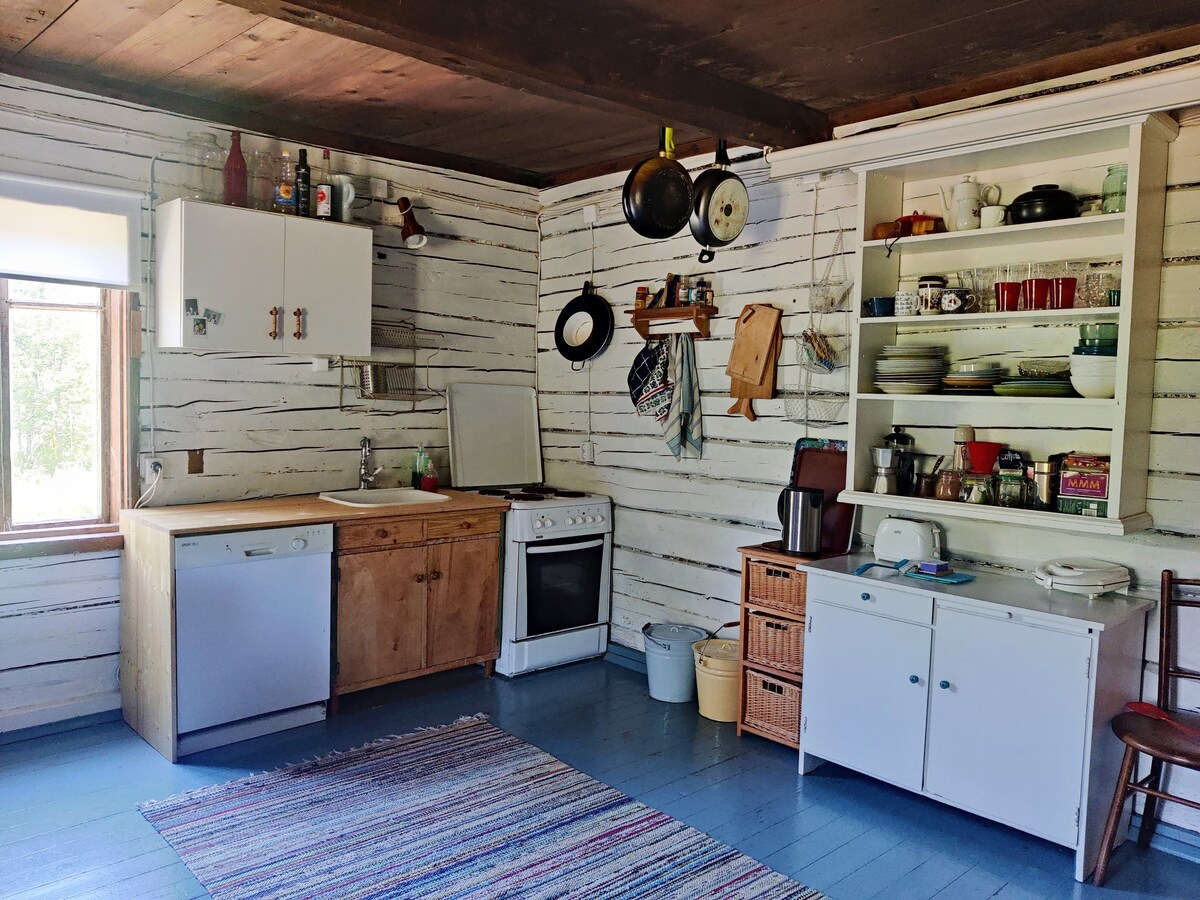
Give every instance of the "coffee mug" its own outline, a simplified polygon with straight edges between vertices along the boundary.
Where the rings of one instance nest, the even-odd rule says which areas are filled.
[[[991,205],[980,208],[980,228],[991,228],[1004,225],[1007,212],[1007,207],[1002,205]]]
[[[999,282],[995,284],[996,303],[998,311],[1008,312],[1020,310],[1021,290],[1021,282]]]
[[[968,288],[944,288],[940,301],[941,309],[948,313],[962,313],[974,311],[978,305],[978,299]]]
[[[894,298],[894,315],[899,316],[913,316],[919,314],[921,305],[919,293],[915,291],[898,291]]]
[[[941,310],[941,299],[944,289],[940,287],[935,287],[928,286],[919,288],[918,292],[920,299],[920,311],[922,315],[940,314]]]
[[[1073,277],[1058,277],[1051,280],[1051,285],[1048,308],[1057,310],[1071,308],[1073,307],[1077,284],[1077,279]]]
[[[1043,310],[1047,308],[1049,300],[1051,285],[1051,279],[1043,278],[1031,278],[1021,282],[1023,297],[1023,308],[1029,310]]]
[[[863,310],[865,315],[869,317],[886,317],[895,315],[896,298],[891,296],[878,296],[870,298],[863,303]]]

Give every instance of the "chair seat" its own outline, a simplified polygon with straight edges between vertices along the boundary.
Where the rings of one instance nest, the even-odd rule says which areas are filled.
[[[1134,712],[1126,711],[1113,718],[1112,728],[1117,737],[1128,745],[1169,762],[1200,770],[1200,737],[1190,735],[1166,722],[1151,718]],[[1176,712],[1171,715],[1177,721],[1195,730],[1200,730],[1200,714]]]

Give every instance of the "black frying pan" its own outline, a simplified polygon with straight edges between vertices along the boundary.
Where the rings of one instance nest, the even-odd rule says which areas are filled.
[[[692,211],[693,199],[693,185],[690,175],[684,167],[674,159],[673,129],[664,127],[661,132],[659,155],[645,160],[632,169],[624,185],[622,200],[626,220],[639,235],[653,239],[661,239],[675,235],[687,224]]]
[[[554,337],[557,350],[565,358],[573,363],[586,361],[603,352],[611,340],[615,324],[612,309],[602,297],[595,293],[592,284],[586,280],[582,293],[567,303],[560,313],[556,321]]]
[[[715,254],[711,248],[725,246],[735,241],[745,226],[748,216],[748,193],[742,180],[729,169],[731,163],[727,153],[725,139],[719,139],[717,143],[715,165],[701,173],[696,179],[694,187],[694,203],[689,222],[692,235],[703,248],[698,259],[703,265],[713,261]]]

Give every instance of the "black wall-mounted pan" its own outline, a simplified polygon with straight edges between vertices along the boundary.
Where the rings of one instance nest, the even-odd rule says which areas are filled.
[[[626,220],[639,235],[653,239],[667,238],[679,233],[687,224],[692,211],[694,193],[691,177],[685,168],[674,159],[673,129],[664,127],[661,131],[659,155],[644,160],[631,170],[624,185],[622,200]]]
[[[582,293],[566,304],[557,318],[554,336],[556,348],[563,357],[573,363],[586,361],[598,355],[606,349],[613,335],[615,323],[612,309],[604,298],[595,293],[591,282],[585,282]]]
[[[704,248],[699,256],[699,263],[706,264],[712,262],[715,256],[712,247],[723,247],[733,242],[741,233],[748,219],[749,196],[744,183],[731,169],[725,139],[718,139],[715,165],[700,174],[694,183],[694,204],[689,223],[691,232],[696,241]]]

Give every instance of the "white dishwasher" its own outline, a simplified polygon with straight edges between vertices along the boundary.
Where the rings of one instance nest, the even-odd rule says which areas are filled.
[[[180,755],[324,719],[330,690],[332,525],[319,525],[179,537],[175,541],[176,646],[176,708]]]

